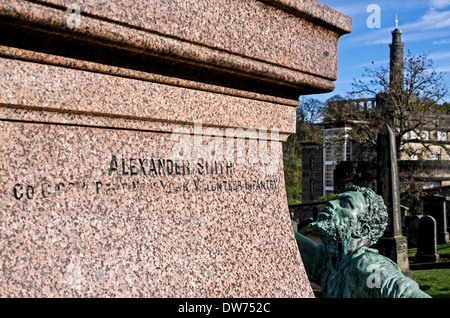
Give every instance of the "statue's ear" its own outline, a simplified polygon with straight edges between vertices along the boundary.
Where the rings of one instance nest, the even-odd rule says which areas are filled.
[[[371,231],[371,229],[369,225],[367,224],[363,224],[361,230],[362,237],[368,237]]]
[[[363,246],[365,246],[369,247],[372,245],[372,241],[370,237],[370,234],[371,230],[369,225],[367,224],[363,224],[361,230],[361,237],[362,237],[358,243],[358,247]]]

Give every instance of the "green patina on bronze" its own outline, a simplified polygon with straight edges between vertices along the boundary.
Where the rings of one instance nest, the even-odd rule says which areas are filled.
[[[305,268],[310,280],[320,285],[323,297],[334,298],[428,298],[431,297],[420,290],[417,283],[404,275],[396,264],[388,258],[379,254],[378,251],[369,247],[377,242],[382,235],[387,226],[388,216],[385,205],[381,197],[369,189],[356,186],[352,186],[328,202],[318,215],[317,220],[309,225],[321,238],[324,244],[317,244],[306,237],[295,231],[295,235]]]

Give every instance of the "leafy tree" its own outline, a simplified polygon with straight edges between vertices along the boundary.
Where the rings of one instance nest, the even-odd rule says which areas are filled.
[[[450,112],[450,104],[449,102],[445,102],[440,105],[438,106],[442,109],[441,110],[448,112]]]
[[[319,202],[327,202],[333,199],[337,194],[333,193],[329,193],[331,194],[323,195],[316,201]]]
[[[321,115],[321,109],[323,105],[319,100],[308,98],[310,99],[302,99],[300,106],[297,107],[296,133],[290,136],[283,144],[283,159],[285,178],[285,183],[288,201],[289,204],[297,204],[302,202],[302,143],[306,141],[313,141],[317,128],[313,123],[319,120]]]

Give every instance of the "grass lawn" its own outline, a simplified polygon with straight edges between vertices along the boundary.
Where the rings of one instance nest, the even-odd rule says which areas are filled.
[[[445,244],[439,245],[437,247],[437,252],[440,256],[441,261],[450,261],[450,243]],[[412,264],[414,263],[414,259],[415,255],[417,252],[417,248],[409,248],[408,251],[409,263]]]
[[[429,270],[413,270],[413,277],[419,285],[420,289],[422,290],[434,298],[450,298],[450,269],[433,269]]]
[[[419,285],[422,290],[434,298],[450,298],[450,269],[432,269],[428,270],[413,270],[413,277]],[[442,261],[450,261],[450,243],[446,244],[438,245],[437,251]],[[410,263],[414,263],[414,257],[417,251],[417,248],[412,248],[408,251]]]

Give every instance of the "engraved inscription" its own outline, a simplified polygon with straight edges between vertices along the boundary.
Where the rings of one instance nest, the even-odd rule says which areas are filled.
[[[233,163],[228,161],[208,161],[200,158],[194,163],[188,161],[160,158],[120,157],[112,154],[102,177],[95,180],[79,180],[48,182],[38,182],[31,184],[24,182],[17,182],[12,186],[11,193],[16,200],[27,200],[61,198],[69,195],[75,191],[93,195],[115,195],[130,192],[148,192],[157,191],[158,193],[171,194],[183,192],[202,192],[273,191],[279,188],[279,180],[272,178],[264,178],[253,180],[233,180],[234,168]],[[213,180],[205,178],[205,176],[212,176]]]
[[[208,174],[232,175],[233,163],[226,161],[206,161],[201,158],[196,162],[195,172],[191,170],[190,161],[181,160],[146,158],[122,158],[118,159],[114,154],[112,156],[109,167],[108,175],[110,176],[114,174],[134,176],[133,175],[157,176],[186,175],[195,174],[196,171],[199,175]]]

